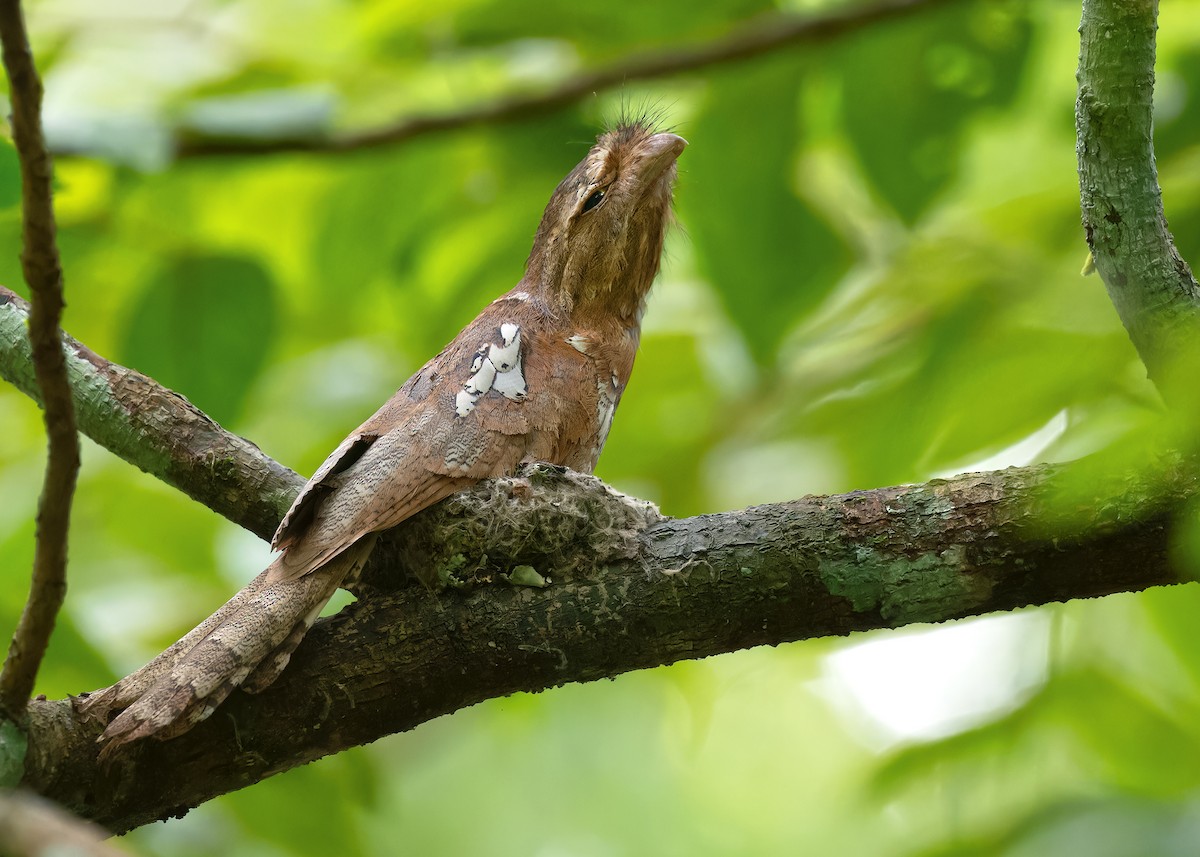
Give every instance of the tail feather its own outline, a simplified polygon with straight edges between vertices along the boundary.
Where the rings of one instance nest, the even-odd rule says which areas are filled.
[[[298,579],[282,579],[278,560],[212,616],[149,664],[113,686],[88,697],[83,709],[106,713],[125,705],[129,706],[109,724],[99,740],[106,743],[104,755],[126,743],[152,736],[162,739],[179,735],[209,716],[231,691],[251,678],[251,689],[258,693],[276,679],[330,597],[346,577],[357,573],[368,557],[376,539],[366,538],[318,569]]]
[[[249,693],[259,693],[271,685],[287,666],[293,653],[317,619],[321,611],[333,593],[332,588],[327,595],[296,623],[286,638],[266,657],[260,661],[242,684],[242,689]]]
[[[141,698],[202,640],[214,629],[258,594],[268,583],[273,567],[268,567],[208,618],[141,668],[112,685],[81,698],[79,708],[85,714],[102,714],[124,708]]]

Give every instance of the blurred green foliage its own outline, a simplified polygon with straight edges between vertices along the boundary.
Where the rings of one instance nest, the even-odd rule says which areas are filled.
[[[151,280],[133,308],[118,359],[176,390],[187,390],[192,401],[223,424],[237,421],[250,390],[274,343],[278,313],[274,282],[256,259],[214,255],[170,259],[160,273]]]
[[[155,375],[298,471],[307,472],[488,300],[517,281],[545,199],[606,121],[626,110],[656,110],[692,144],[681,160],[677,227],[646,320],[642,357],[598,472],[676,516],[1105,450],[1135,462],[1161,418],[1155,397],[1097,278],[1083,279],[1072,120],[1078,10],[1074,2],[961,2],[809,46],[602,94],[536,120],[473,127],[358,153],[170,160],[171,136],[215,131],[253,137],[375,126],[419,110],[452,111],[508,92],[533,91],[598,62],[717,37],[775,6],[743,0],[590,6],[574,3],[225,0],[152,4],[46,0],[28,5],[47,88],[47,124],[53,140],[107,156],[60,159],[58,207],[69,299],[65,327],[96,350]],[[1024,612],[969,644],[933,629],[759,650],[486,704],[270,780],[125,839],[146,854],[732,854],[865,853],[884,855],[1194,854],[1200,837],[1200,594],[1191,586]],[[53,696],[95,688],[138,665],[209,612],[268,555],[252,538],[88,443],[71,541],[71,593],[38,688]],[[1159,43],[1158,154],[1167,210],[1185,256],[1200,260],[1200,1],[1164,4]],[[43,444],[37,408],[14,391],[0,388],[0,627],[12,627],[24,597]],[[0,146],[0,280],[19,288],[16,159]],[[920,658],[894,659],[912,641],[923,641]]]

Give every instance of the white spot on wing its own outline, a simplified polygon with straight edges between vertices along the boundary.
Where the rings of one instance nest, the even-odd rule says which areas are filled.
[[[506,373],[513,369],[519,361],[521,340],[519,327],[515,324],[505,323],[500,328],[503,339],[503,346],[492,344],[489,350],[489,359],[495,365],[497,372]]]
[[[518,357],[517,363],[511,370],[497,374],[493,389],[510,399],[520,401],[526,397],[527,391],[525,380],[523,376],[521,363]]]
[[[474,409],[476,396],[473,395],[465,390],[460,390],[456,397],[456,414],[461,417],[465,417]]]
[[[493,361],[488,359],[483,359],[479,368],[464,384],[464,391],[476,395],[481,395],[491,389],[496,377],[497,369]]]
[[[473,410],[479,398],[493,390],[512,400],[520,401],[526,397],[527,389],[522,369],[520,327],[511,322],[500,325],[501,344],[484,344],[476,354],[471,366],[472,375],[465,381],[455,400],[455,411],[458,416],[465,417]]]
[[[565,340],[571,346],[581,353],[587,354],[591,343],[587,338],[578,334],[575,334]]]

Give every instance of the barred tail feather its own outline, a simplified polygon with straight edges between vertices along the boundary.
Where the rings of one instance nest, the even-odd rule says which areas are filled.
[[[83,704],[85,709],[104,713],[128,705],[107,727],[101,737],[105,755],[123,744],[151,736],[164,740],[182,733],[209,716],[232,691],[252,677],[251,690],[260,692],[276,679],[288,662],[291,655],[339,585],[363,566],[376,539],[365,538],[320,568],[298,579],[282,579],[278,559],[216,613],[145,667],[111,687],[90,696]]]
[[[79,708],[85,714],[102,713],[127,707],[143,695],[166,674],[205,637],[223,621],[261,591],[268,582],[272,566],[261,573],[228,601],[199,625],[144,666],[109,687],[90,693],[80,699]]]

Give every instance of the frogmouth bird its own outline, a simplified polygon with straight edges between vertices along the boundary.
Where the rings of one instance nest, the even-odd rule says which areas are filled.
[[[364,565],[380,532],[479,480],[513,474],[523,462],[544,461],[586,472],[593,471],[632,371],[647,294],[659,268],[679,156],[687,141],[671,133],[657,133],[643,122],[626,122],[603,135],[553,192],[536,233],[524,276],[512,290],[495,299],[433,359],[418,370],[377,412],[348,436],[316,471],[285,516],[271,543],[280,553],[269,567],[207,620],[139,671],[82,701],[83,710],[105,718],[120,710],[104,731],[105,751],[145,737],[170,738],[207,717],[237,687],[259,692],[273,682],[336,588]]]

